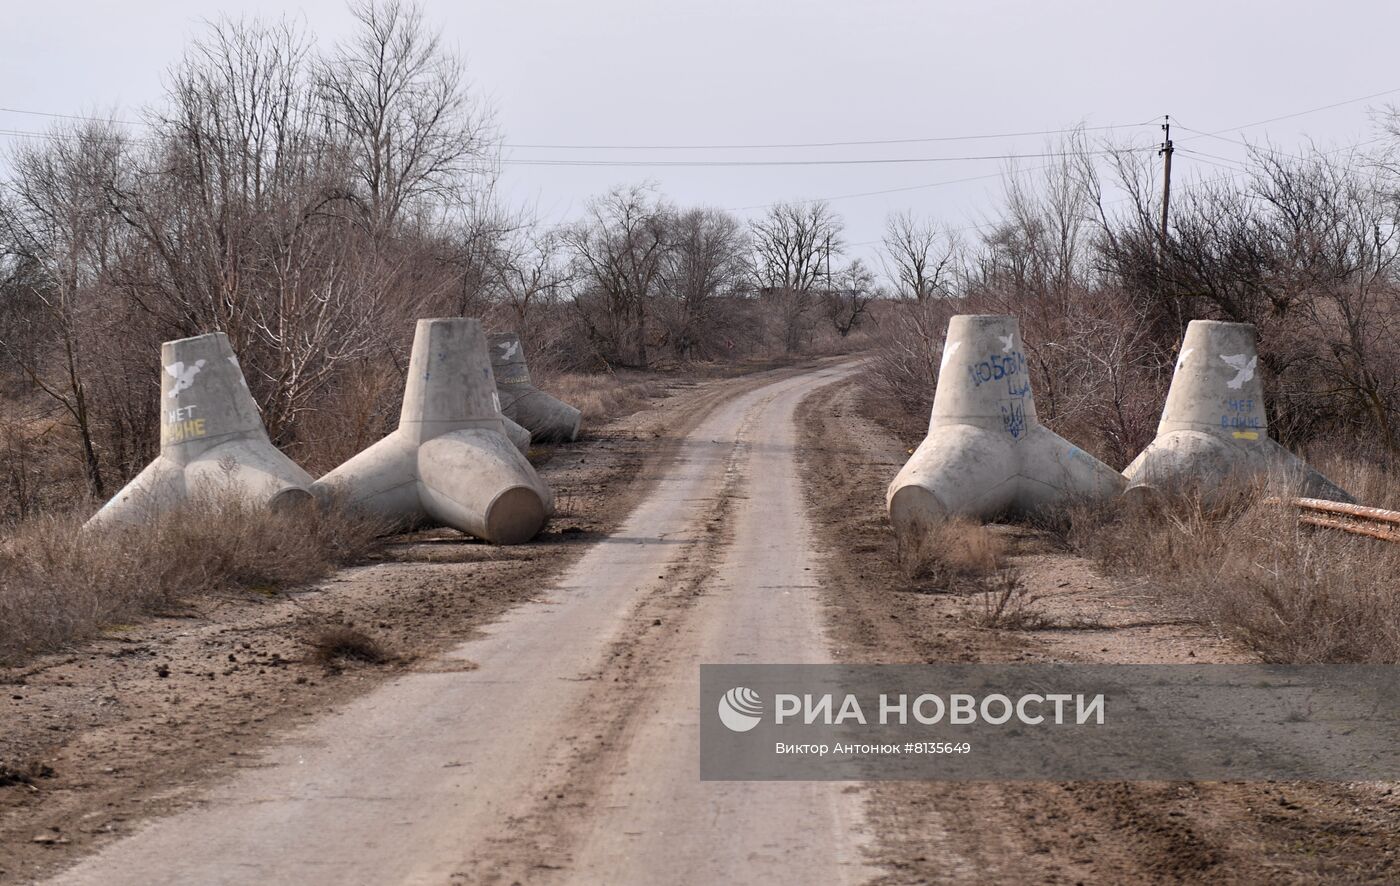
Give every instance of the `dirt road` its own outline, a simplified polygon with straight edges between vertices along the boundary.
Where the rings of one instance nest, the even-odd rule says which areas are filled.
[[[292,658],[291,632],[230,623],[228,609],[192,628],[180,621],[140,641],[166,654],[186,643],[167,679],[126,672],[135,655],[88,650],[46,665],[12,693],[17,706],[40,702],[77,721],[91,708],[55,704],[71,695],[100,698],[107,680],[122,715],[69,741],[35,806],[14,805],[0,864],[25,880],[97,848],[56,883],[528,883],[1010,882],[1261,883],[1396,882],[1400,797],[1392,785],[1200,783],[703,783],[698,780],[697,666],[703,662],[1252,661],[1248,653],[1134,585],[1100,573],[1038,529],[999,526],[1028,602],[1017,627],[987,625],[985,595],[904,576],[883,513],[882,488],[907,455],[905,444],[871,420],[849,366],[779,371],[681,389],[619,432],[559,453],[546,467],[569,503],[552,540],[505,552],[444,537],[404,540],[404,554],[268,608],[336,606],[387,633],[399,649],[435,631],[443,635],[396,668],[333,677]],[[259,689],[253,705],[305,706],[299,727],[258,732],[248,725],[247,686]],[[256,671],[213,678],[213,661],[254,655]],[[124,759],[139,749],[169,764],[171,779],[153,777],[151,763]],[[364,681],[318,702],[314,692],[351,677]],[[169,724],[205,724],[192,740],[174,741]],[[235,696],[205,706],[193,692],[204,685]],[[57,714],[30,724],[44,732]]]
[[[860,794],[843,784],[700,783],[695,702],[700,662],[829,662],[835,655],[824,632],[816,559],[796,467],[794,411],[804,396],[851,373],[838,367],[779,380],[726,401],[687,435],[674,461],[618,531],[593,546],[542,600],[516,608],[479,639],[456,647],[426,672],[405,674],[298,732],[266,754],[262,763],[213,788],[195,807],[151,825],[80,863],[55,882],[79,884],[150,883],[737,882],[837,882],[864,880]]]

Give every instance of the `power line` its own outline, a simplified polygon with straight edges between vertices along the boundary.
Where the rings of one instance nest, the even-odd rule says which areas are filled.
[[[1182,152],[1200,161],[1224,168],[1233,168],[1237,169],[1248,166],[1243,161],[1201,151],[1197,149],[1177,146],[1177,150]]]
[[[497,161],[504,165],[534,166],[626,168],[656,168],[687,167],[691,168],[824,166],[914,164],[948,162],[964,162],[1094,156],[1113,152],[1104,150],[1074,151],[953,156],[949,157],[911,157],[889,158],[746,160],[612,160],[549,158],[527,159],[502,159]],[[72,140],[80,137],[78,133],[46,132],[6,129],[0,129],[0,135],[53,140]],[[151,143],[152,139],[130,139],[139,143]]]
[[[1178,191],[1192,192],[1199,188],[1237,179],[1254,171],[1252,168],[1247,167],[1228,174],[1189,182],[1178,188]],[[1384,140],[1384,135],[1375,138],[1341,147],[1320,153],[1325,156],[1332,155],[1367,146],[1376,142]],[[1000,223],[995,220],[981,223],[969,225],[963,227],[946,229],[946,233],[960,233],[992,227]],[[1133,201],[1135,198],[1130,195],[1103,202],[1105,206],[1116,205]],[[851,244],[847,246],[862,246],[879,244],[884,240],[877,240]],[[1204,153],[1193,149],[1177,148],[1189,155],[1195,155]],[[974,178],[990,178],[1001,177],[1001,172],[985,176],[979,176]],[[1228,162],[1243,165],[1238,161],[1228,160],[1228,158],[1216,158]],[[1227,169],[1231,168],[1217,162],[1210,164]],[[927,187],[940,184],[950,184],[956,182],[942,182],[931,185],[914,187]],[[745,208],[764,208],[775,204],[766,204],[762,206]],[[793,201],[797,202],[816,202],[814,201]],[[963,179],[957,181],[967,181],[972,179]],[[1043,170],[1050,167],[1039,167]],[[1215,157],[1207,153],[1207,157]]]
[[[1179,128],[1196,134],[1195,138],[1185,140],[1196,140],[1200,138],[1209,138],[1228,143],[1243,146],[1247,148],[1297,160],[1302,160],[1302,157],[1279,149],[1256,145],[1242,139],[1236,139],[1221,135],[1215,132],[1205,132],[1179,123]],[[1232,129],[1223,131],[1236,131]]]
[[[816,202],[823,202],[899,193],[938,187],[946,185],[1001,177],[1002,173],[992,174],[904,187],[792,201],[780,201],[733,208],[728,211],[743,211],[769,208],[783,202],[792,202],[802,204]],[[1217,131],[1222,132],[1236,131],[1268,123],[1302,116],[1399,92],[1400,88],[1395,88],[1367,95],[1253,122]],[[1193,183],[1187,187],[1235,178],[1244,173],[1240,172],[1234,175],[1206,181]],[[960,230],[973,230],[987,225],[976,225]],[[1351,147],[1361,147],[1376,140],[1364,142]],[[1036,167],[1031,172],[1042,171],[1048,167]],[[1188,127],[1180,126],[1192,132],[1199,132]],[[1190,149],[1182,148],[1193,153],[1202,153]],[[1190,141],[1195,139],[1188,138],[1180,141]],[[1215,158],[1222,160],[1226,158]]]
[[[501,148],[532,150],[758,150],[823,148],[952,142],[1063,134],[1084,131],[1106,131],[1151,125],[1154,121],[1134,123],[981,134],[888,139],[836,140],[809,142],[736,144],[649,144],[645,145],[591,144],[502,143]],[[889,160],[801,161],[640,161],[571,160],[546,158],[502,161],[514,165],[657,166],[852,165],[872,163],[942,162],[946,160],[1006,159],[1054,156],[1049,153],[958,158],[904,158]],[[1365,95],[1209,132],[1182,127],[1202,137],[1219,137],[1220,133],[1238,131],[1369,100],[1400,92],[1400,86]],[[143,126],[151,124],[121,118],[51,112],[0,106],[0,112],[61,119]],[[4,128],[0,134],[15,136],[50,137],[54,134]]]
[[[110,123],[116,123],[128,125],[145,126],[150,124],[142,122],[126,120],[115,118],[107,118],[88,115],[67,114],[28,110],[6,107],[0,107],[0,112],[37,116],[60,119],[64,119]]]
[[[876,165],[937,163],[1095,156],[1114,152],[1106,150],[972,155],[941,157],[871,158],[843,159],[723,160],[634,160],[504,159],[499,162],[506,165],[627,168],[712,167],[770,167]]]
[[[1065,134],[1083,131],[1100,131],[1139,127],[1150,123],[1115,124],[1057,129],[984,134],[887,139],[789,143],[745,144],[698,144],[688,145],[666,144],[637,145],[599,144],[537,144],[505,143],[504,148],[578,150],[686,150],[795,149],[887,145],[999,139],[1043,135]]]
[[[739,207],[731,207],[726,211],[737,212],[769,208],[783,203],[802,204],[850,199],[906,192],[968,182],[1002,177],[1003,172],[992,173],[916,185],[816,198],[784,200]]]
[[[1296,112],[1272,117],[1238,126],[1227,127],[1208,133],[1201,133],[1201,135],[1216,135],[1220,133],[1236,131],[1283,120],[1291,119],[1309,114],[1332,109],[1400,92],[1400,86],[1356,98],[1349,99]]]
[[[1153,125],[1155,119],[1135,123],[1117,124],[995,133],[886,139],[836,140],[813,142],[735,144],[640,144],[636,145],[602,144],[502,143],[501,148],[535,150],[546,149],[569,150],[740,150],[799,149],[970,141],[1062,134],[1085,131],[1104,131]],[[1303,116],[1400,92],[1400,86],[1362,96],[1205,133],[1197,130],[1189,130],[1205,136],[1246,129],[1265,124]],[[111,117],[53,112],[0,106],[0,112],[58,119],[76,120],[137,126],[151,126],[148,122]],[[4,134],[40,134],[11,129],[3,130]]]
[[[741,150],[796,149],[887,145],[990,140],[1031,136],[1064,134],[1082,131],[1103,131],[1139,127],[1152,121],[1141,123],[1115,124],[999,133],[884,139],[840,140],[813,142],[735,144],[567,144],[503,143],[500,147],[510,149],[605,150]],[[83,115],[29,110],[9,107],[0,107],[1,112],[61,119],[78,120],[141,126],[150,126],[147,122]]]
[[[78,133],[56,132],[41,132],[0,128],[0,136],[6,136],[23,139],[37,139],[53,141],[69,141],[80,140],[83,136]],[[157,144],[156,140],[151,138],[134,138],[123,136],[124,141],[136,144]]]
[[[1180,128],[1225,142],[1246,147],[1250,150],[1298,161],[1305,162],[1308,158],[1303,155],[1296,154],[1270,147],[1265,147],[1242,140],[1230,138],[1213,133],[1207,133],[1184,126]],[[1386,136],[1378,136],[1371,139],[1328,151],[1316,153],[1328,155],[1363,147],[1385,140]]]

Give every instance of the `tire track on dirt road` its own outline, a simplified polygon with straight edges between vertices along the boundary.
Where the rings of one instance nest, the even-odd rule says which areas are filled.
[[[63,883],[443,883],[457,878],[496,880],[514,872],[490,860],[518,858],[531,866],[530,881],[551,877],[572,882],[827,882],[862,879],[859,795],[838,784],[699,783],[695,701],[700,661],[826,661],[832,659],[813,576],[817,567],[796,473],[793,410],[804,396],[851,373],[849,365],[796,375],[753,388],[720,405],[685,438],[673,462],[616,533],[593,546],[541,600],[515,609],[478,639],[447,652],[444,664],[474,662],[478,668],[407,674],[303,729],[266,755],[262,765],[212,789],[195,809],[159,821],[83,862],[58,880]],[[545,823],[561,834],[551,855],[531,854],[532,821]],[[579,794],[548,797],[539,789],[558,784],[562,772]]]

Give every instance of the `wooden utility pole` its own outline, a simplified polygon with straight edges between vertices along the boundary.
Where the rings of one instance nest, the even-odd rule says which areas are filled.
[[[1159,233],[1161,245],[1164,251],[1168,240],[1168,231],[1171,173],[1171,165],[1173,150],[1173,145],[1170,135],[1170,117],[1166,114],[1162,128],[1164,135],[1164,141],[1158,153],[1164,157],[1164,172],[1160,227]]]
[[[829,293],[832,289],[831,262],[831,235],[827,234],[825,240],[825,264],[826,288]]]

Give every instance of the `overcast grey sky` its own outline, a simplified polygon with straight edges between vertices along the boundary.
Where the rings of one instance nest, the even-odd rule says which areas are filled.
[[[1224,134],[1293,148],[1309,137],[1334,148],[1375,137],[1366,111],[1400,99],[1400,69],[1395,64],[1400,2],[1192,1],[1170,2],[975,2],[711,0],[523,0],[492,2],[428,0],[427,13],[466,60],[474,87],[494,102],[508,144],[667,145],[759,144],[930,138],[1148,122],[1116,133],[1148,145],[1158,139],[1161,114],[1196,130],[1215,131],[1389,90],[1394,94]],[[0,20],[0,106],[60,113],[113,112],[127,116],[160,97],[163,73],[204,19],[224,14],[294,15],[327,44],[345,32],[350,20],[341,0],[131,0],[121,3],[5,0]],[[790,198],[834,197],[995,174],[1005,160],[876,165],[655,168],[504,167],[503,191],[512,201],[533,203],[546,219],[562,219],[612,184],[651,178],[676,202],[738,209]],[[998,139],[804,149],[580,151],[510,148],[507,159],[765,160],[957,157],[1042,151],[1045,135]],[[857,245],[877,240],[887,211],[913,209],[957,227],[981,222],[998,204],[1000,183],[990,179],[831,201],[847,220],[847,240]],[[1229,174],[1190,150],[1239,159],[1244,148],[1177,128],[1176,180]],[[0,112],[0,129],[39,130],[48,123],[39,117]]]

